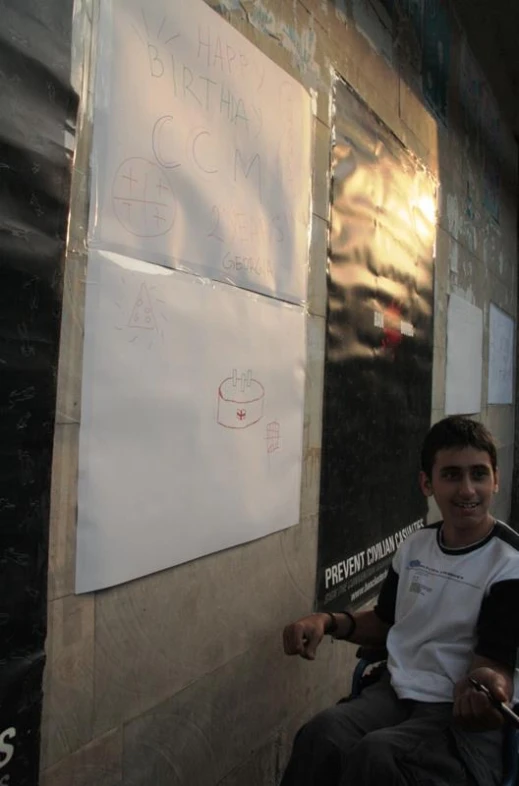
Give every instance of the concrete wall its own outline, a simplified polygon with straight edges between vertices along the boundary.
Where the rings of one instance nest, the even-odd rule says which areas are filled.
[[[303,720],[346,693],[355,648],[325,641],[314,664],[282,657],[280,632],[286,622],[313,609],[316,558],[326,294],[326,267],[332,67],[339,72],[410,150],[429,166],[442,184],[437,244],[434,385],[432,420],[440,419],[444,409],[447,296],[452,291],[485,310],[485,373],[486,375],[489,300],[516,316],[516,152],[511,135],[502,128],[498,153],[507,161],[497,222],[490,216],[483,199],[485,155],[496,152],[481,129],[466,133],[466,100],[459,78],[464,39],[453,18],[448,125],[444,125],[425,108],[420,89],[421,47],[405,19],[391,20],[377,0],[223,0],[210,3],[269,57],[317,93],[315,132],[306,412],[300,524],[288,531],[93,595],[75,597],[73,587],[83,311],[86,260],[85,241],[90,104],[88,89],[83,95],[84,119],[79,134],[69,255],[67,259],[55,448],[49,588],[49,625],[42,748],[43,785],[52,786],[273,786],[278,780],[292,736]],[[481,418],[492,427],[499,441],[504,483],[496,511],[505,517],[509,508],[513,434],[513,406],[486,406],[486,384]],[[80,87],[92,15],[78,1],[75,80]]]

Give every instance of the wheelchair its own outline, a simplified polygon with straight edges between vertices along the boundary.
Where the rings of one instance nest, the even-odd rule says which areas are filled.
[[[385,665],[387,651],[383,648],[359,647],[356,654],[358,660],[352,676],[351,691],[348,699],[357,697],[363,688],[369,684],[376,681]],[[504,774],[502,786],[519,786],[519,730],[506,724],[504,734],[503,757],[504,755],[503,770]],[[515,705],[514,710],[519,715],[519,705]]]

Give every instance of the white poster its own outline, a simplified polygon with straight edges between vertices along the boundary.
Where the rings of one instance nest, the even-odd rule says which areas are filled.
[[[494,304],[490,304],[489,347],[488,404],[513,404],[514,340],[515,330],[515,323],[513,319]]]
[[[90,252],[86,306],[79,478],[76,591],[90,591],[124,582],[297,524],[299,517],[305,362],[305,314],[301,307],[107,252]]]
[[[195,273],[293,302],[306,302],[311,204],[311,97],[303,87],[256,48],[201,0],[102,0],[94,112],[93,179],[90,225],[90,246],[117,251],[142,260]]]
[[[474,414],[481,411],[482,372],[483,311],[457,295],[452,294],[449,296],[447,332],[446,391],[445,414]]]

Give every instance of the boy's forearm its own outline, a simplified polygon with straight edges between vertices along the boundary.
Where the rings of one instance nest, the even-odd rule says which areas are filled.
[[[355,623],[354,626],[349,615],[338,612],[334,614],[335,619],[337,623],[337,627],[333,635],[338,639],[343,639],[359,645],[368,646],[384,646],[386,642],[387,636],[390,626],[378,617],[373,610],[358,612],[349,612]],[[331,619],[327,629],[328,631],[332,625]]]

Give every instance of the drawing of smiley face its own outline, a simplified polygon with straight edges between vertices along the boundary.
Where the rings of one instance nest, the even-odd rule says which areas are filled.
[[[116,172],[113,189],[113,208],[118,221],[125,230],[138,237],[154,237],[167,234],[173,226],[176,212],[176,202],[173,192],[166,176],[159,166],[143,158],[133,158],[125,160]]]

